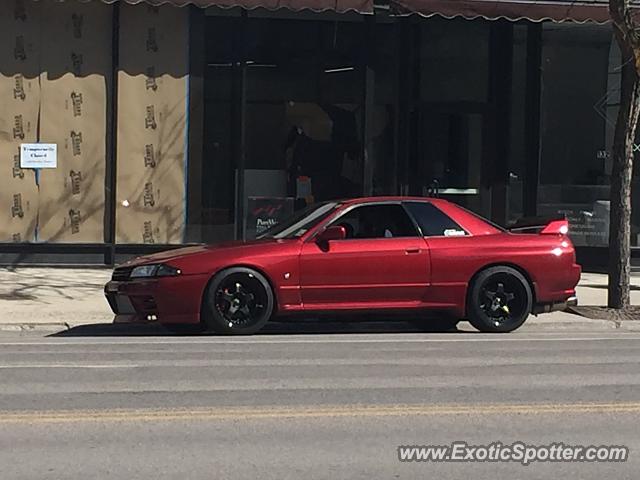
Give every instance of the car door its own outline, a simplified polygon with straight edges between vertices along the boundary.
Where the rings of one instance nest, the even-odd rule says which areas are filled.
[[[427,244],[400,203],[381,203],[360,205],[348,209],[330,224],[344,226],[347,232],[347,239],[333,240],[323,244],[311,239],[303,245],[300,260],[301,295],[305,309],[335,309],[401,307],[420,305],[424,301],[430,278],[430,260]]]

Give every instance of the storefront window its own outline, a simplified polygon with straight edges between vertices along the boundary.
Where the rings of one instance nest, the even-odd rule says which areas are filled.
[[[490,159],[485,158],[486,132],[489,83],[490,22],[481,21],[449,20],[435,18],[420,24],[418,103],[412,114],[411,127],[414,139],[411,143],[413,153],[410,165],[414,191],[424,195],[436,189],[440,195],[484,215],[490,214],[491,188],[490,169],[485,166]]]
[[[254,217],[255,211],[277,211],[279,215],[321,201],[361,195],[363,186],[362,137],[362,112],[363,81],[361,61],[364,50],[364,33],[362,16],[346,17],[331,21],[319,18],[294,20],[275,18],[263,13],[266,18],[249,18],[247,22],[246,56],[247,62],[246,150],[245,191],[247,234],[260,231],[260,226],[270,219]]]
[[[609,188],[611,168],[610,155],[619,84],[619,57],[612,45],[611,26],[563,24],[544,24],[543,35],[542,80],[542,117],[540,183],[538,191],[538,213],[542,215],[561,213],[569,217],[571,237],[577,246],[607,246],[609,223]]]
[[[364,25],[362,15],[309,14],[293,16],[257,10],[245,15],[219,12],[207,18],[206,41],[205,107],[202,178],[202,241],[211,242],[239,237],[252,238],[295,211],[308,205],[332,199],[361,195],[363,190],[362,146]],[[236,208],[239,154],[244,156],[242,208]]]
[[[368,153],[370,162],[372,166],[372,190],[374,195],[382,195],[397,194],[401,161],[397,144],[398,130],[397,118],[399,101],[399,27],[393,19],[386,18],[381,15],[376,20],[375,30],[373,35],[374,43],[368,47],[372,49],[372,61],[370,67],[374,74],[375,82],[373,112],[371,112],[371,142]]]
[[[240,39],[237,33],[240,16],[239,13],[226,16],[217,16],[207,17],[205,33],[206,37],[205,46],[206,63],[204,93],[205,97],[202,178],[202,224],[201,235],[204,242],[213,242],[233,239],[235,234],[236,159],[234,155],[234,80],[237,85],[237,77],[234,73],[237,43]]]
[[[363,31],[361,22],[321,21],[312,20],[302,21],[271,19],[250,19],[249,31],[248,110],[248,146],[247,168],[280,170],[287,177],[288,193],[299,199],[307,196],[294,183],[299,176],[309,177],[311,183],[310,192],[315,202],[360,193],[362,188],[360,149],[360,127],[362,84],[359,62],[363,46]]]
[[[526,171],[526,148],[525,139],[527,134],[526,127],[527,65],[527,45],[528,25],[514,25],[513,30],[512,76],[509,148],[507,189],[507,225],[524,216],[523,194]]]

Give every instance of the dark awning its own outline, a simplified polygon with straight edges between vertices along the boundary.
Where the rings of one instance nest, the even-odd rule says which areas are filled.
[[[456,17],[463,17],[467,19],[481,18],[490,19],[504,18],[513,21],[523,19],[539,22],[544,20],[584,22],[591,21],[601,23],[609,22],[608,0],[391,0],[392,6],[397,13],[417,13],[427,16],[438,15],[449,18]],[[633,4],[639,3],[634,0]]]
[[[315,11],[330,11],[341,12],[355,11],[361,13],[373,13],[373,0],[119,0],[132,4],[144,3],[152,5],[158,5],[169,4],[177,6],[185,6],[191,4],[200,7],[209,7],[214,6],[226,8],[235,7],[241,7],[247,9],[252,9],[260,7],[272,10],[283,8],[295,11],[303,10],[307,9]],[[108,3],[112,3],[118,0],[102,0]]]
[[[604,23],[609,21],[608,0],[377,0],[376,3],[389,4],[394,14],[407,14],[416,13],[426,16],[440,15],[447,18],[462,17],[469,19],[482,18],[492,20],[502,18],[514,21],[524,19],[538,22],[548,20],[558,21],[591,22]],[[176,6],[195,5],[201,7],[210,7],[214,6],[226,8],[237,7],[252,9],[260,7],[272,10],[283,8],[295,11],[304,10],[345,12],[352,11],[369,14],[374,12],[374,0],[101,0],[108,3],[120,1],[132,4],[144,3],[152,5],[172,4]],[[631,0],[632,4],[640,10],[640,0]]]

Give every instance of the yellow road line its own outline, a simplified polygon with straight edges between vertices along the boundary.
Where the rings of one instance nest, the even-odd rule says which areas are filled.
[[[0,424],[15,423],[27,423],[32,424],[49,423],[98,422],[140,422],[163,421],[275,419],[296,418],[365,417],[424,416],[516,414],[532,415],[543,414],[631,413],[640,413],[640,402],[622,403],[543,404],[492,404],[470,405],[449,404],[439,405],[379,405],[367,406],[359,405],[280,407],[217,407],[178,409],[120,409],[41,411],[0,411]]]

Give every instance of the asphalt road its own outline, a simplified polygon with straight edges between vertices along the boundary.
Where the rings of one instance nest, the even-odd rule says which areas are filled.
[[[104,336],[81,331],[67,337],[0,333],[0,479],[73,478],[287,479],[568,478],[636,478],[640,465],[640,334],[616,332],[570,333],[523,332],[508,335],[391,333],[261,335],[241,338],[150,335]],[[566,445],[625,445],[631,449],[627,463],[535,463],[526,467],[516,463],[408,463],[398,461],[398,445],[444,445],[454,441],[480,444],[524,442],[535,446],[560,442]]]

